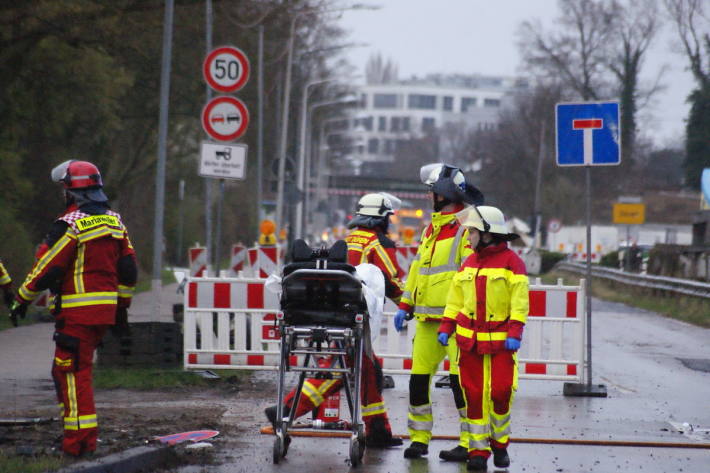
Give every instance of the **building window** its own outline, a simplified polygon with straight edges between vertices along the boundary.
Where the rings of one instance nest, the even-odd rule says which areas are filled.
[[[430,117],[426,117],[422,119],[422,130],[425,131],[433,131],[435,127],[435,119]]]
[[[378,131],[386,131],[386,123],[387,121],[386,117],[382,117],[382,116],[378,118]]]
[[[373,103],[374,108],[397,108],[397,94],[374,94],[373,97],[374,105]]]
[[[499,107],[501,102],[500,101],[499,99],[494,99],[486,98],[488,99],[484,99],[484,106],[487,107]]]
[[[469,108],[472,108],[476,106],[477,100],[476,98],[470,97],[463,97],[461,103],[461,112],[463,113],[467,112]]]
[[[402,117],[402,131],[410,131],[410,117]]]
[[[386,139],[384,145],[384,153],[387,154],[393,154],[394,152],[394,140],[390,139]]]
[[[370,117],[363,118],[361,119],[361,123],[365,130],[370,131],[372,131],[373,127],[373,117],[369,116]]]
[[[360,99],[360,105],[359,103],[360,108],[367,108],[367,94],[363,93],[362,93]]]
[[[436,103],[436,95],[430,95],[410,94],[408,97],[408,107],[411,109],[424,109],[431,110],[435,109]]]
[[[453,97],[451,96],[444,96],[443,99],[443,110],[446,111],[453,111]]]
[[[401,131],[400,130],[400,125],[401,121],[400,117],[392,117],[391,120],[391,126],[390,131],[395,132]]]
[[[368,153],[370,154],[374,154],[378,153],[379,147],[379,140],[375,138],[372,138],[368,140]]]

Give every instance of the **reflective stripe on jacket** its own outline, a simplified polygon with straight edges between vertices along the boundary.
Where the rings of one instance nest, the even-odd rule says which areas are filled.
[[[121,221],[119,214],[109,211],[105,214],[92,215],[76,210],[67,213],[59,219],[68,225],[63,235],[56,240],[38,260],[22,285],[18,290],[17,299],[29,303],[45,288],[54,286],[55,281],[59,282],[61,301],[59,317],[69,319],[74,323],[90,325],[101,324],[113,324],[117,306],[126,307],[130,305],[134,282],[130,285],[123,285],[119,273],[118,262],[123,256],[136,257],[126,229]]]
[[[439,332],[451,334],[455,331],[457,346],[462,350],[470,351],[474,350],[478,353],[495,353],[503,350],[506,337],[521,339],[523,327],[526,322],[529,309],[528,280],[524,262],[503,242],[496,245],[484,248],[467,258],[458,273],[454,276]]]
[[[373,229],[362,227],[356,227],[345,238],[348,248],[348,263],[355,266],[364,263],[369,263],[378,267],[383,273],[385,280],[386,296],[395,300],[401,296],[403,289],[402,278],[403,272],[398,263],[396,258],[394,242],[388,238],[384,234]]]
[[[416,255],[409,269],[404,292],[399,307],[412,312],[418,320],[442,319],[450,284],[461,264],[472,252],[468,239],[468,231],[459,224],[453,213],[432,213],[432,221],[422,234],[421,241]]]

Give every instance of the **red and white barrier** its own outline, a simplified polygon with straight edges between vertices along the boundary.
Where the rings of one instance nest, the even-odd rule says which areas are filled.
[[[189,266],[189,273],[190,277],[203,277],[207,276],[207,251],[205,247],[196,246],[192,248],[189,248],[188,252]]]
[[[277,370],[279,365],[279,347],[280,339],[275,322],[275,314],[279,312],[279,296],[264,289],[264,280],[256,278],[190,278],[185,293],[184,344],[184,368],[189,369],[215,369],[224,368],[262,370]],[[543,285],[538,281],[530,286],[530,312],[519,357],[520,378],[581,382],[584,359],[584,286]],[[415,323],[411,321],[401,333],[393,329],[392,313],[385,314],[380,334],[374,344],[374,351],[381,360],[384,372],[388,374],[408,374],[412,364],[411,354]],[[438,374],[446,374],[449,365],[445,359]],[[303,360],[292,355],[291,364],[300,364]]]
[[[271,274],[277,271],[278,247],[273,246],[271,247],[257,247],[249,248],[248,253],[249,263],[252,269],[254,277],[266,278]]]
[[[417,254],[418,246],[398,246],[396,249],[397,262],[406,275],[412,262]]]
[[[230,267],[228,273],[229,277],[238,277],[240,272],[244,271],[248,265],[247,253],[247,249],[242,245],[234,244],[236,245],[232,245],[230,263]]]

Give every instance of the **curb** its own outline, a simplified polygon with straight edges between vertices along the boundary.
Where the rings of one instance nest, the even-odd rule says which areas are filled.
[[[65,468],[58,470],[57,473],[133,473],[153,471],[159,467],[177,458],[176,454],[174,449],[168,446],[143,446],[130,449],[103,457],[90,461],[77,463]]]

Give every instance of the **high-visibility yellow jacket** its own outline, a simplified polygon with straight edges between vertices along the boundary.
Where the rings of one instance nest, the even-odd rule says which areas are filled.
[[[455,212],[462,209],[458,208],[454,212],[446,213],[433,213],[431,223],[423,232],[417,253],[409,269],[403,294],[398,308],[412,312],[417,320],[426,321],[439,321],[443,315],[450,284],[461,264],[472,252],[468,239],[468,231],[458,223],[455,217]]]
[[[454,276],[448,296],[446,307],[439,331],[451,335],[455,330],[457,347],[462,350],[473,351],[482,354],[504,351],[505,338],[510,337],[521,339],[524,325],[527,319],[529,308],[528,280],[524,262],[512,251],[507,247],[507,243],[502,242],[481,249],[467,258],[458,273]]]
[[[0,262],[0,288],[10,285],[12,281],[10,276],[9,274],[3,265],[1,261]]]

